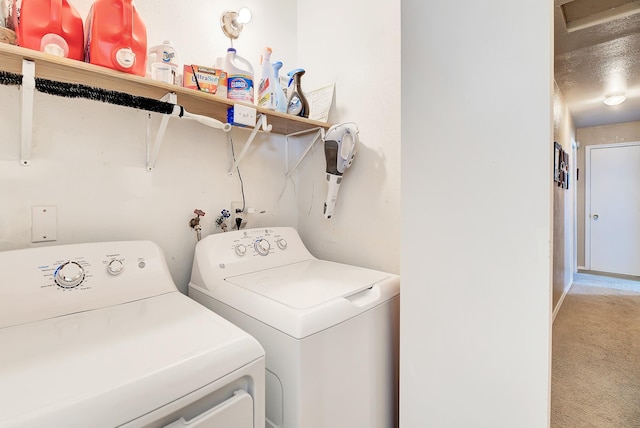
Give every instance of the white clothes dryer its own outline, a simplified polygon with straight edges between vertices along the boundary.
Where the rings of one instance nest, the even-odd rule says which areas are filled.
[[[257,338],[266,351],[266,427],[273,428],[389,428],[398,426],[398,385],[399,275],[317,259],[306,248],[295,229],[286,226],[260,229],[250,229],[210,235],[200,241],[196,248],[189,293],[191,297],[237,325]]]
[[[5,428],[136,427],[231,427],[254,428],[264,427],[264,350],[254,338],[236,326],[179,292],[172,280],[160,247],[148,241],[128,241],[40,247],[0,252],[0,350],[0,426]]]

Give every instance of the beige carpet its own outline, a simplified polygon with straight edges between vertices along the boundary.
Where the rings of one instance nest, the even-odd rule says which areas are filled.
[[[553,339],[551,413],[551,428],[640,428],[640,287],[639,282],[578,273],[553,324]]]

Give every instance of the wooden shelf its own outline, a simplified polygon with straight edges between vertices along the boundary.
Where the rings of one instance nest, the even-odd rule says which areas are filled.
[[[227,122],[227,109],[236,102],[223,99],[207,93],[169,84],[66,58],[61,58],[21,47],[0,43],[0,70],[21,75],[23,58],[35,62],[35,77],[67,83],[78,84],[150,98],[158,100],[170,91],[177,94],[177,103],[185,108],[188,112],[214,118],[223,122]],[[272,126],[272,132],[285,135],[317,128],[329,129],[330,124],[323,122],[296,117],[250,105],[259,113],[266,114],[268,123]]]

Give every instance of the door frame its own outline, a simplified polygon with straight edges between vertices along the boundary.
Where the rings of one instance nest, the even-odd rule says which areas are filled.
[[[632,146],[640,146],[640,141],[635,141],[633,142],[599,144],[586,146],[585,157],[585,194],[584,217],[584,228],[585,232],[584,243],[584,249],[585,255],[584,266],[586,270],[591,270],[591,209],[590,205],[591,201],[591,149],[602,149]]]

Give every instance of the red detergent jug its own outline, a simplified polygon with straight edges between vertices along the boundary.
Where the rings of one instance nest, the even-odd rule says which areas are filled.
[[[137,75],[144,76],[146,72],[147,50],[147,36],[145,24],[137,12],[132,0],[96,0],[92,5],[85,24],[86,38],[85,61],[97,65]]]
[[[82,61],[84,57],[84,34],[82,18],[73,6],[66,0],[22,0],[21,7],[14,15],[14,25],[16,29],[18,46],[41,51]]]

